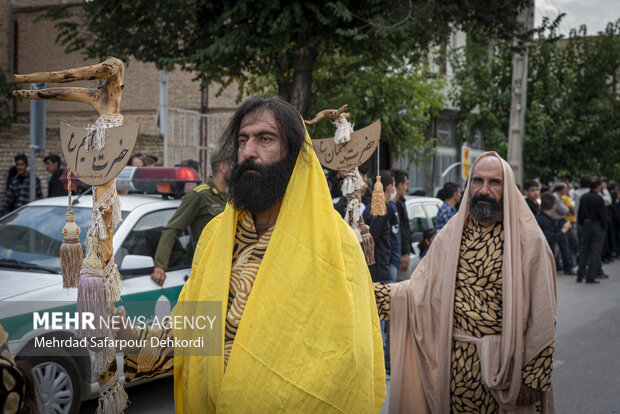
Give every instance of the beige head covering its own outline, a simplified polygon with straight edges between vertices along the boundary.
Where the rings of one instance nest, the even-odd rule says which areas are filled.
[[[453,312],[456,275],[462,232],[468,218],[469,186],[465,192],[459,211],[436,237],[428,253],[413,273],[410,280],[391,285],[391,377],[389,406],[391,413],[448,413],[450,409],[450,370],[453,335]],[[485,336],[477,344],[483,381],[490,389],[503,411],[513,409],[520,389],[522,367],[555,340],[556,297],[555,264],[551,251],[537,223],[516,186],[513,173],[509,165],[494,152],[480,154],[472,169],[472,173],[480,159],[495,156],[502,164],[504,177],[503,196],[504,249],[502,274],[503,280],[503,323],[501,335]],[[552,395],[549,391],[543,398],[546,413],[554,412]],[[511,412],[518,413],[533,412],[534,406],[528,406]]]

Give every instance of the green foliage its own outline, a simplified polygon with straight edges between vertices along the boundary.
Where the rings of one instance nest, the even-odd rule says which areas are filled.
[[[353,123],[369,124],[380,118],[382,122],[382,138],[396,154],[408,156],[411,160],[417,152],[425,152],[433,146],[433,140],[426,140],[424,135],[429,123],[431,115],[443,107],[443,97],[441,90],[445,80],[431,78],[427,68],[414,66],[412,62],[405,59],[395,62],[397,66],[383,67],[379,65],[369,66],[360,66],[357,58],[334,58],[318,63],[314,76],[310,115],[316,113],[323,109],[339,107],[346,102],[352,115],[351,119]],[[322,122],[311,128],[311,137],[320,138],[333,136],[335,129],[329,122]]]
[[[539,31],[537,39],[528,45],[528,75],[525,142],[524,147],[524,177],[539,177],[544,181],[556,179],[575,179],[584,172],[618,178],[620,171],[620,122],[618,115],[620,108],[620,21],[608,24],[605,30],[596,36],[588,36],[585,26],[572,31],[567,39],[558,38],[555,29],[556,23]],[[479,54],[463,57],[466,52],[462,52],[457,63],[456,87],[452,94],[460,113],[459,131],[464,140],[474,131],[482,131],[486,149],[495,150],[505,155],[510,106],[512,55],[514,51],[510,42],[496,42],[490,50],[487,43],[479,41],[467,46]],[[479,113],[471,112],[478,105]]]
[[[56,21],[60,34],[58,39],[69,51],[82,50],[88,58],[101,58],[112,55],[123,59],[132,56],[141,61],[153,62],[160,68],[170,68],[177,64],[196,73],[204,83],[218,82],[225,86],[238,80],[240,97],[257,86],[251,77],[259,77],[262,83],[267,76],[275,80],[278,94],[292,103],[305,115],[310,102],[314,66],[317,60],[337,53],[342,56],[365,56],[365,67],[377,63],[385,67],[413,51],[422,56],[431,44],[443,41],[454,27],[481,26],[509,37],[515,28],[514,18],[525,1],[499,0],[491,3],[474,0],[443,2],[430,2],[403,0],[365,0],[262,2],[247,0],[132,0],[92,0],[79,7],[53,9],[46,15]]]

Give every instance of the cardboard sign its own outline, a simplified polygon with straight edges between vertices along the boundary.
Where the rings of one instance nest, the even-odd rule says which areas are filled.
[[[139,123],[125,121],[122,126],[106,129],[106,139],[104,148],[99,151],[94,149],[86,150],[85,146],[86,142],[87,130],[82,127],[75,127],[62,122],[60,126],[61,143],[63,152],[67,165],[80,181],[92,186],[105,184],[115,178],[127,163],[134,149],[139,129]]]
[[[380,138],[381,128],[381,123],[379,119],[372,124],[352,133],[350,141],[343,144],[336,144],[333,138],[319,139],[312,140],[314,150],[322,166],[334,170],[349,170],[359,166],[369,159],[376,149]]]

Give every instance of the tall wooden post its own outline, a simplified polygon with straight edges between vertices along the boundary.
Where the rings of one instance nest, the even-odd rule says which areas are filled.
[[[18,84],[43,82],[58,83],[65,83],[82,80],[89,80],[102,79],[101,84],[96,88],[62,87],[49,88],[38,90],[15,90],[12,95],[20,98],[31,99],[54,100],[78,102],[91,105],[100,115],[120,114],[123,85],[124,69],[124,63],[119,59],[111,57],[102,62],[94,65],[54,72],[42,72],[24,75],[14,75],[14,82]],[[102,269],[106,266],[113,256],[113,227],[111,223],[112,209],[103,211],[103,220],[105,225],[107,237],[100,242]],[[98,200],[115,184],[114,176],[110,181],[104,184],[96,186],[96,196]],[[101,387],[112,378],[116,370],[108,370],[98,379]]]

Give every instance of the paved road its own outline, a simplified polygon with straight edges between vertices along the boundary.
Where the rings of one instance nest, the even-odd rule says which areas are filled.
[[[558,302],[557,335],[553,380],[557,412],[564,414],[607,414],[620,413],[620,318],[620,261],[616,261],[603,267],[611,277],[598,285],[576,284],[574,276],[564,276],[561,272],[558,278]],[[127,389],[131,403],[127,410],[127,414],[138,413],[170,413],[174,412],[172,384],[172,379],[165,379]],[[96,400],[84,403],[81,414],[94,413],[96,406]],[[388,412],[385,406],[383,412]]]
[[[620,260],[604,266],[604,271],[611,277],[596,285],[575,284],[575,277],[558,275],[558,303],[557,336],[554,364],[553,384],[557,411],[561,413],[575,414],[588,413],[620,413]]]

